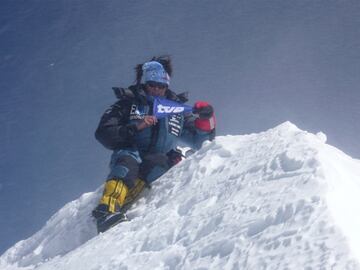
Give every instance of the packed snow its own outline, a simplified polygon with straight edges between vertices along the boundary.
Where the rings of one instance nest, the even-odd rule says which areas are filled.
[[[360,218],[358,214],[360,206],[360,161],[353,159],[334,147],[326,144],[326,135],[322,133],[312,134],[299,129],[291,123],[287,122],[267,131],[257,134],[218,137],[212,142],[205,143],[199,151],[173,168],[154,183],[152,189],[146,191],[143,196],[128,212],[130,221],[118,225],[103,234],[97,235],[95,225],[90,215],[91,210],[95,207],[102,191],[102,187],[93,192],[82,195],[79,199],[67,204],[52,217],[39,232],[28,239],[19,242],[0,257],[0,269],[78,270],[149,269],[346,269],[360,269],[358,262],[360,257]]]

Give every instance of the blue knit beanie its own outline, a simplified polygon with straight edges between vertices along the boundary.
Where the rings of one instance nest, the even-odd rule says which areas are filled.
[[[143,64],[142,69],[143,70],[144,82],[152,81],[167,84],[169,87],[170,81],[170,77],[163,67],[159,62],[155,61],[151,61]]]

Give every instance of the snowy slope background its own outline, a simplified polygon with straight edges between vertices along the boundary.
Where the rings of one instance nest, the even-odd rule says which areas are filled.
[[[170,86],[177,92],[190,91],[190,104],[197,100],[207,100],[215,107],[218,121],[217,135],[244,134],[264,131],[288,120],[309,132],[324,131],[328,136],[328,142],[355,158],[360,158],[360,145],[358,139],[360,132],[360,75],[360,0],[337,1],[317,0],[290,1],[286,0],[223,0],[184,0],[180,1],[154,0],[121,1],[117,0],[1,0],[0,13],[0,254],[20,240],[33,235],[64,204],[77,198],[85,192],[92,191],[101,185],[107,175],[110,152],[94,140],[94,132],[102,114],[115,100],[111,86],[129,86],[134,80],[133,67],[154,55],[171,54],[174,61],[174,76]]]
[[[95,226],[89,214],[101,194],[101,188],[93,192],[84,194],[78,199],[67,204],[52,217],[40,231],[28,239],[18,243],[0,256],[0,269],[23,269],[56,270],[69,269],[253,269],[359,269],[360,247],[360,236],[358,232],[360,225],[359,211],[360,205],[360,161],[353,159],[334,147],[326,144],[326,135],[320,132],[315,135],[301,130],[289,122],[281,125],[262,133],[239,136],[220,136],[213,142],[207,142],[201,150],[169,171],[154,184],[129,212],[131,221],[119,225],[100,235],[96,235]]]

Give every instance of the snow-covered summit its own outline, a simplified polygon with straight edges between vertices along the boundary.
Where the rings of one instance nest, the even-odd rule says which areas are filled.
[[[101,195],[101,188],[94,192],[84,194],[79,199],[67,204],[54,215],[39,232],[28,239],[21,241],[0,256],[0,269],[77,269],[261,269],[359,269],[358,261],[360,253],[360,236],[356,229],[360,227],[359,209],[360,205],[360,161],[351,158],[335,148],[326,144],[326,137],[323,133],[313,134],[301,130],[291,123],[287,122],[265,132],[250,135],[217,137],[215,141],[205,144],[201,150],[172,169],[155,183],[152,188],[129,212],[130,222],[120,224],[103,234],[96,235],[95,225],[91,219],[90,212]]]

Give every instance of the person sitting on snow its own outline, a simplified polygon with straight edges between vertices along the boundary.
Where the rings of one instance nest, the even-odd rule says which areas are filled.
[[[171,113],[171,106],[154,107],[154,102],[160,98],[166,102],[172,102],[181,106],[187,101],[186,93],[178,94],[169,89],[170,79],[172,72],[171,60],[169,56],[153,57],[149,62],[136,66],[136,84],[126,88],[113,88],[119,100],[108,109],[103,115],[95,134],[96,139],[107,148],[113,151],[110,164],[110,172],[107,178],[102,196],[98,205],[91,214],[96,218],[98,231],[103,232],[118,220],[124,217],[124,207],[134,200],[144,187],[157,179],[181,159],[173,150],[178,144],[180,140],[194,149],[199,149],[205,140],[213,140],[215,136],[215,118],[212,106],[203,101],[196,102],[193,108],[187,105],[192,112],[182,112],[181,107],[176,109]],[[160,117],[153,111],[160,107],[166,112],[170,112],[164,117]]]

